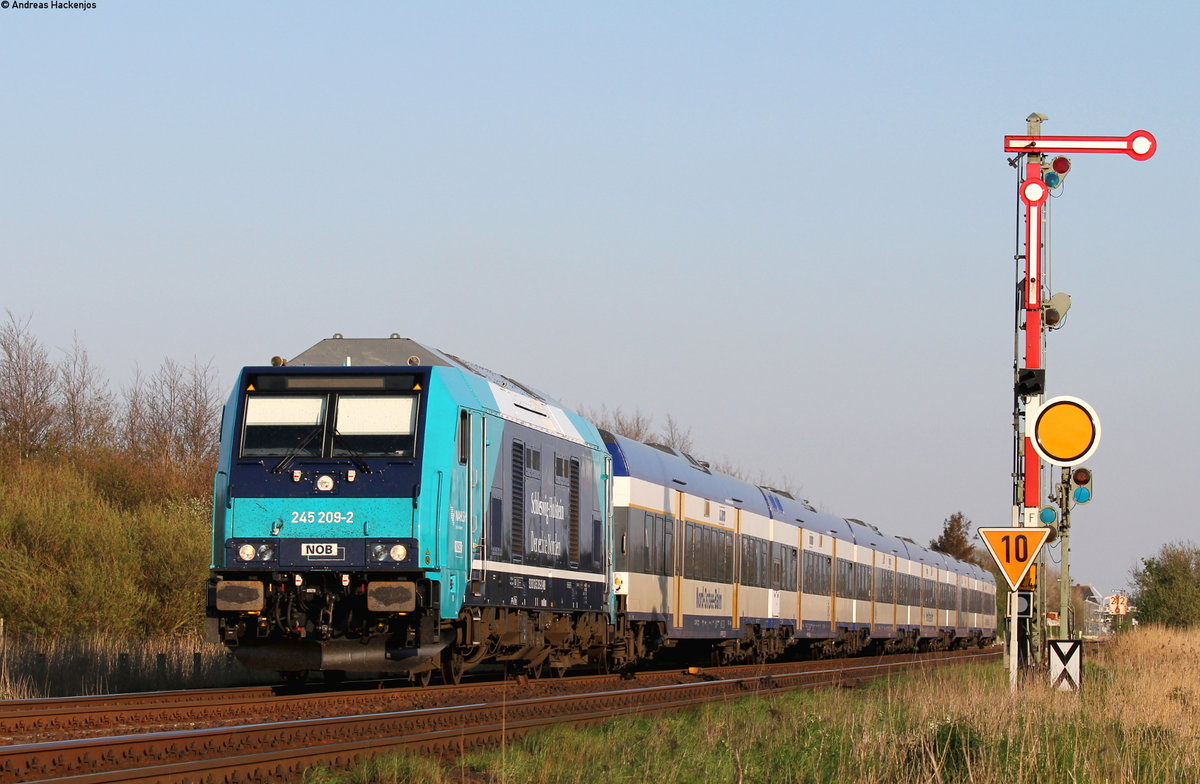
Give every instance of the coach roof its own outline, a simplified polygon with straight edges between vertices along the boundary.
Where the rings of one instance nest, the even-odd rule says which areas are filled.
[[[686,454],[665,446],[645,444],[601,430],[601,435],[613,458],[614,475],[637,478],[671,489],[766,516],[770,516],[770,511],[761,491],[754,485],[712,470],[705,464]]]

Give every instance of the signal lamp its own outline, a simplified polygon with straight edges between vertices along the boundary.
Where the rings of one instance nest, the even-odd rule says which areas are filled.
[[[395,561],[403,561],[407,556],[407,548],[401,544],[396,544],[391,547],[389,553],[390,558]]]
[[[1081,504],[1089,502],[1093,494],[1092,487],[1093,475],[1090,469],[1083,467],[1073,469],[1071,476],[1071,494],[1074,501]]]
[[[1048,164],[1043,164],[1042,178],[1046,185],[1052,189],[1060,186],[1065,178],[1071,167],[1070,160],[1064,156],[1057,156]]]
[[[1055,508],[1051,506],[1041,507],[1039,514],[1039,520],[1046,525],[1050,525],[1057,521],[1057,512]]]
[[[254,560],[257,554],[257,550],[253,544],[243,544],[238,549],[238,559],[242,561],[250,561]]]
[[[1027,397],[1044,394],[1046,369],[1019,368],[1017,372],[1015,391],[1017,395]]]
[[[1071,306],[1071,299],[1070,295],[1063,292],[1060,292],[1053,295],[1043,303],[1042,307],[1044,320],[1047,327],[1054,328],[1058,326],[1065,318]]]

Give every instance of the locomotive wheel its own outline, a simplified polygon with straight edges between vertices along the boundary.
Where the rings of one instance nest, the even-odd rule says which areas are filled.
[[[455,646],[449,646],[443,650],[441,658],[441,672],[443,681],[447,684],[452,685],[458,685],[461,681],[465,669],[463,657]]]
[[[527,677],[532,680],[540,679],[543,674],[545,662],[545,658],[534,664],[524,666],[524,672]]]
[[[410,673],[410,680],[414,686],[421,688],[428,687],[432,681],[433,669],[429,669],[416,673]]]

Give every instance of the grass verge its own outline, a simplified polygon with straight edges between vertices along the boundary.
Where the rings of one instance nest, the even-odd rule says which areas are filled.
[[[942,784],[1023,784],[1027,782],[1104,782],[1114,784],[1164,784],[1197,780],[1200,761],[1200,633],[1150,628],[1123,635],[1085,664],[1083,693],[1052,692],[1043,676],[1026,682],[1017,693],[1010,693],[1005,669],[999,664],[967,666],[879,681],[863,689],[798,692],[729,702],[679,714],[621,719],[588,729],[556,728],[445,764],[409,753],[388,754],[345,774],[314,767],[304,776],[304,784],[404,784],[411,782],[486,784],[541,782],[548,784],[632,784],[638,782],[678,784],[801,782],[848,784],[891,782]]]

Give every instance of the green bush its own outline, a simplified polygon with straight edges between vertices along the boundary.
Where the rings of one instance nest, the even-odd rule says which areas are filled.
[[[209,516],[207,500],[172,496],[147,500],[139,487],[132,496],[122,496],[112,488],[98,489],[91,475],[70,462],[23,461],[8,465],[0,475],[0,615],[13,632],[46,636],[81,634],[131,636],[199,630],[203,606],[203,587],[209,560]]]

